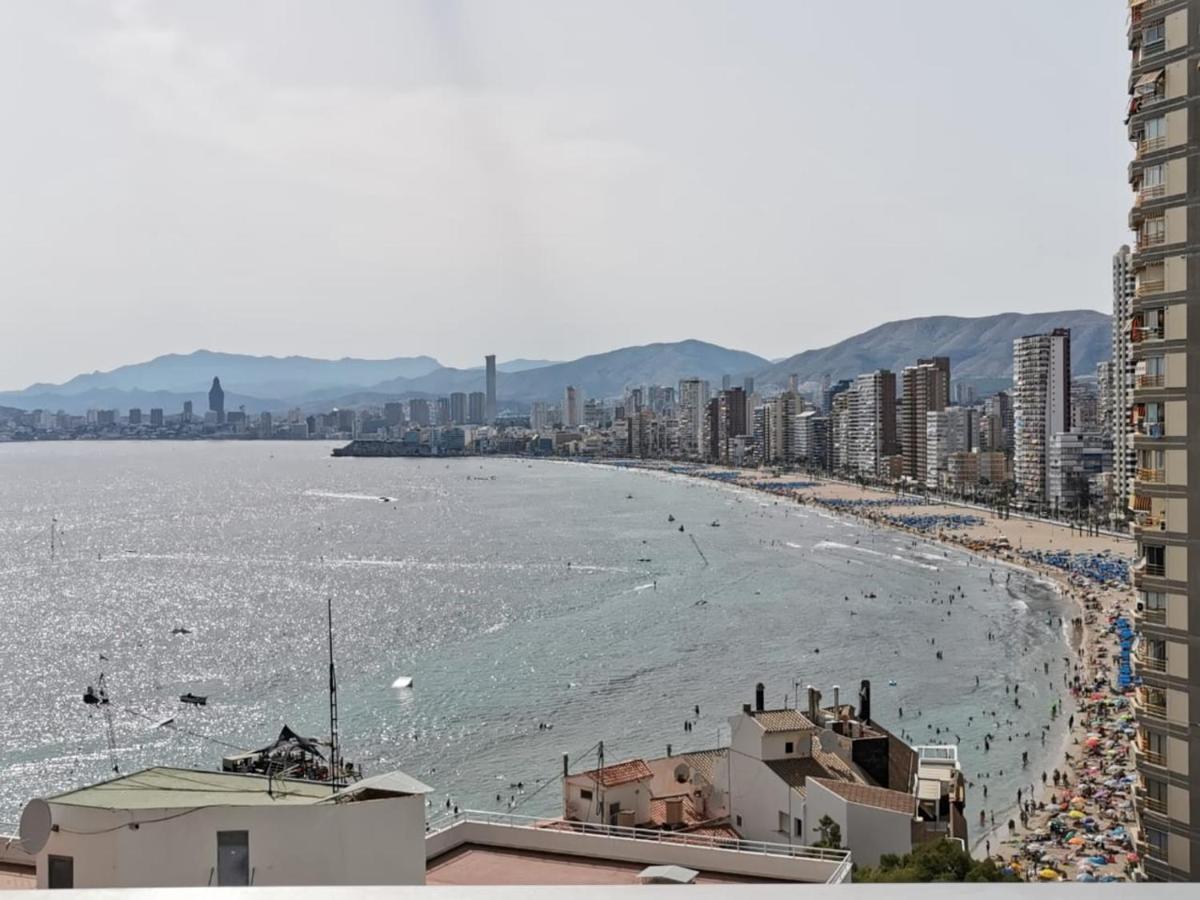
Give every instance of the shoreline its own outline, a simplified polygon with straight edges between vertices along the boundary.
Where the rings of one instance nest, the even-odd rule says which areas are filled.
[[[1027,557],[1024,536],[1005,545],[979,532],[999,529],[998,523],[1011,523],[1010,530],[1023,527],[1036,532],[1027,552],[1044,552],[1074,547],[1077,552],[1119,552],[1123,541],[1132,546],[1132,538],[1106,533],[1087,537],[1074,533],[1069,526],[1038,519],[999,519],[984,508],[938,501],[927,503],[912,495],[909,500],[882,489],[861,487],[800,472],[791,477],[698,464],[692,472],[677,471],[670,463],[659,466],[570,460],[574,462],[699,480],[718,486],[792,502],[967,553],[989,564],[1014,569],[1052,584],[1064,610],[1064,643],[1070,659],[1069,678],[1058,690],[1058,719],[1067,716],[1070,723],[1058,741],[1029,761],[1031,792],[1007,799],[1007,806],[991,810],[996,819],[970,840],[971,855],[1011,866],[1024,854],[1024,845],[1042,833],[1060,806],[1049,803],[1063,793],[1049,778],[1039,786],[1041,772],[1067,772],[1076,786],[1087,769],[1084,751],[1094,710],[1072,686],[1077,681],[1089,695],[1090,686],[1107,679],[1117,660],[1106,651],[1111,635],[1110,617],[1129,614],[1134,598],[1132,584],[1109,584]],[[920,530],[872,513],[872,506],[828,505],[821,500],[850,498],[830,495],[853,494],[855,499],[896,500],[898,505],[909,503],[934,516],[949,509],[977,514],[984,524],[962,528]],[[1114,878],[1123,878],[1122,867],[1114,862],[1081,870]],[[1063,878],[1070,878],[1075,865],[1069,854],[1057,860]],[[729,473],[726,478],[705,477],[704,472]],[[1030,809],[1025,825],[1019,819],[1023,807]],[[1055,546],[1036,546],[1052,535]],[[967,810],[968,825],[975,820],[976,810]],[[802,482],[812,485],[790,489],[783,486]],[[1020,872],[1033,871],[1033,865],[1021,865]],[[781,490],[770,490],[770,482],[780,483]],[[1004,850],[1023,850],[1005,857]]]

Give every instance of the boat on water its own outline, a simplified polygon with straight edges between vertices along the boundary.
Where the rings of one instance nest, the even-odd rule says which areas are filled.
[[[409,676],[400,676],[394,680],[391,686],[396,689],[404,689],[412,687],[413,682],[413,678]]]
[[[719,521],[715,520],[713,520],[710,524],[711,527],[720,527],[720,525]]]
[[[180,695],[179,699],[182,703],[200,706],[206,706],[208,697],[205,695],[199,695],[189,692],[184,694]]]
[[[674,518],[673,514],[669,514],[668,518],[668,522],[672,524],[675,520],[675,516]]]

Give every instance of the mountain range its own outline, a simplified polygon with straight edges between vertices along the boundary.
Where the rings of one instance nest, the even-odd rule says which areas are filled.
[[[794,373],[801,383],[850,377],[882,367],[898,371],[923,356],[949,355],[953,379],[975,385],[978,393],[999,389],[1011,382],[1013,338],[1065,326],[1072,330],[1072,366],[1074,375],[1094,375],[1096,364],[1110,356],[1110,317],[1093,309],[1031,314],[1008,313],[978,318],[939,316],[889,322],[825,348],[807,350],[775,362],[750,353],[696,340],[630,346],[569,361],[517,360],[497,364],[499,403],[522,408],[535,399],[559,401],[567,384],[581,388],[586,396],[615,397],[629,386],[654,384],[673,385],[682,377],[701,377],[719,387],[723,374],[732,376],[736,385],[750,375],[761,392],[783,387]],[[79,414],[90,408],[160,408],[175,412],[187,400],[206,410],[210,380],[218,375],[226,392],[226,408],[277,411],[299,406],[307,411],[376,404],[390,400],[484,390],[483,367],[460,369],[442,366],[431,356],[371,360],[348,358],[329,360],[304,357],[260,357],[200,350],[189,354],[172,354],[105,372],[81,374],[60,385],[35,384],[23,390],[0,392],[0,405],[29,409],[45,408]]]

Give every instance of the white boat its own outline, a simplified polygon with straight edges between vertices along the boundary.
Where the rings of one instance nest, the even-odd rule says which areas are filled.
[[[392,684],[392,688],[400,689],[409,688],[412,686],[413,678],[408,676],[401,676],[396,678]]]

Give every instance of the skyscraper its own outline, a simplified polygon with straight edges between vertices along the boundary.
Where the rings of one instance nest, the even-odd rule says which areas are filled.
[[[465,424],[467,420],[467,398],[465,392],[452,392],[449,397],[450,413],[450,419],[452,424],[459,425]]]
[[[950,401],[950,357],[941,356],[928,359],[919,359],[916,365],[904,367],[901,374],[902,388],[900,435],[903,474],[916,483],[927,482],[927,417],[929,412],[940,412],[948,406]]]
[[[569,428],[578,428],[582,423],[582,401],[581,392],[573,386],[567,386],[564,393],[563,417],[565,426]]]
[[[209,410],[216,415],[217,424],[225,424],[224,392],[218,377],[214,377],[208,396],[209,400]]]
[[[486,394],[484,412],[484,422],[489,425],[494,423],[497,413],[497,399],[496,392],[497,384],[496,361],[495,355],[485,355],[486,379]]]
[[[708,398],[708,383],[698,378],[680,380],[678,388],[679,401],[678,405],[679,439],[681,452],[687,457],[703,457],[704,427],[704,416]]]
[[[413,424],[419,427],[427,427],[431,425],[430,407],[427,399],[415,398],[409,401],[409,417]]]
[[[1070,330],[1059,328],[1050,333],[1025,336],[1014,340],[1013,389],[1013,407],[1014,479],[1018,491],[1028,502],[1041,503],[1047,499],[1047,467],[1049,446],[1054,433],[1070,431]]]
[[[1113,505],[1116,516],[1121,522],[1127,518],[1130,492],[1136,466],[1136,458],[1129,421],[1129,409],[1132,402],[1134,375],[1134,366],[1130,331],[1136,285],[1131,252],[1129,246],[1123,246],[1113,255],[1112,265],[1113,291],[1112,334],[1112,356],[1108,374],[1110,401],[1112,414],[1109,423],[1113,448]]]
[[[881,478],[887,475],[885,458],[894,454],[896,441],[896,383],[895,374],[886,369],[857,376],[851,390],[854,397],[848,408],[849,417],[847,438],[848,444],[847,466],[856,472],[870,478]]]
[[[468,397],[468,408],[467,419],[468,423],[477,425],[484,424],[486,416],[486,395],[482,392],[471,392]]]
[[[1200,107],[1194,60],[1200,51],[1200,0],[1131,3],[1128,39],[1132,54],[1128,130],[1136,151],[1128,173],[1134,193],[1130,222],[1138,237],[1129,264],[1134,280],[1129,333],[1132,373],[1130,428],[1136,464],[1129,503],[1135,517],[1132,527],[1140,558],[1133,575],[1139,598],[1134,624],[1139,632],[1133,672],[1140,683],[1134,695],[1138,781],[1134,793],[1141,865],[1150,879],[1188,881],[1200,878],[1200,607],[1191,609],[1190,595],[1200,590],[1200,479],[1196,476],[1200,450],[1200,406],[1195,393],[1200,383],[1200,331],[1190,319],[1193,299],[1200,301],[1200,236],[1196,222],[1200,185],[1194,162],[1200,154],[1196,123]]]

